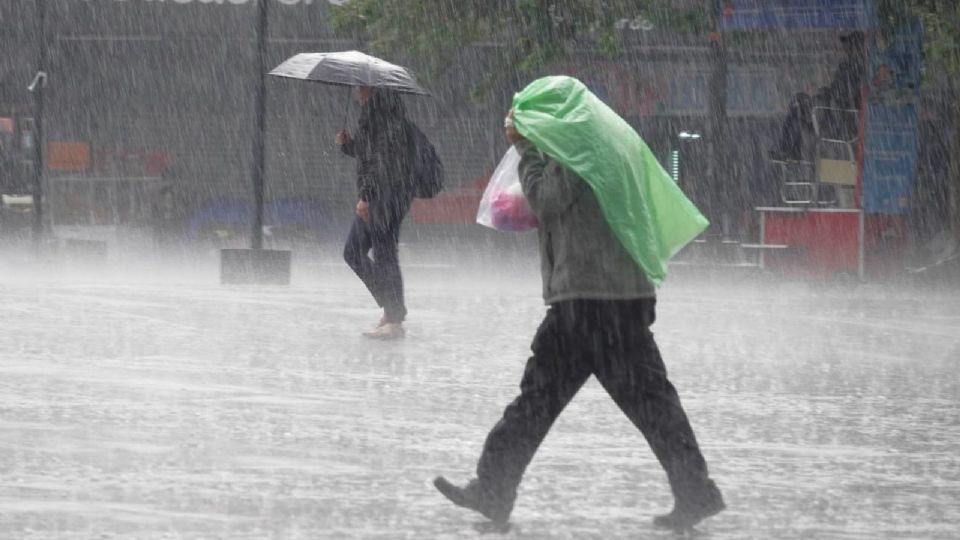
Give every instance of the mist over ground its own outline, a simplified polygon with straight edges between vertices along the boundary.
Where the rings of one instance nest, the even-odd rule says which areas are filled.
[[[373,343],[359,335],[375,323],[380,313],[331,245],[295,260],[291,287],[221,287],[213,253],[151,266],[151,272],[134,272],[138,265],[40,269],[6,277],[0,292],[0,537],[24,538],[457,538],[474,534],[475,517],[447,503],[427,482],[436,474],[469,479],[486,433],[515,394],[531,338],[544,313],[534,252],[402,248],[409,312],[405,341]],[[675,268],[660,292],[654,332],[717,482],[724,489],[729,510],[697,528],[708,538],[953,538],[959,524],[960,395],[960,292],[933,286],[832,283],[774,278],[757,273],[707,274]],[[592,380],[561,416],[526,474],[508,538],[671,538],[650,528],[649,519],[672,504],[664,476],[642,438]]]

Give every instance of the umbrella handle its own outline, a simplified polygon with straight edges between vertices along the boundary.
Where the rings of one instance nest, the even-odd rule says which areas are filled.
[[[350,93],[348,90],[347,95],[348,96],[347,103],[345,109],[345,114],[343,122],[343,129],[345,132],[346,128],[347,120],[349,115],[350,105],[352,100],[350,98]]]

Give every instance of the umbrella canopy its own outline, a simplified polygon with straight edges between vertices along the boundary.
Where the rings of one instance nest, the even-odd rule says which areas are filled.
[[[300,53],[288,59],[271,71],[270,75],[318,82],[336,85],[378,88],[384,88],[403,93],[430,95],[416,81],[413,75],[405,68],[358,51],[344,51],[324,53]]]

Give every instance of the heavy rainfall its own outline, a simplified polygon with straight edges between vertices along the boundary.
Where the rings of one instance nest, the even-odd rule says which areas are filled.
[[[470,538],[955,539],[960,531],[960,6],[951,0],[16,0],[0,6],[0,539],[161,539]]]

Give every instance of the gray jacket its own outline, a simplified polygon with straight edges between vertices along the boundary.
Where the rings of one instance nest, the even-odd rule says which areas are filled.
[[[515,145],[521,156],[519,175],[523,191],[539,221],[538,232],[539,237],[544,300],[547,304],[574,299],[622,300],[655,297],[655,288],[615,236],[605,219],[596,198],[588,184],[573,172],[541,152],[532,144],[523,139]]]

